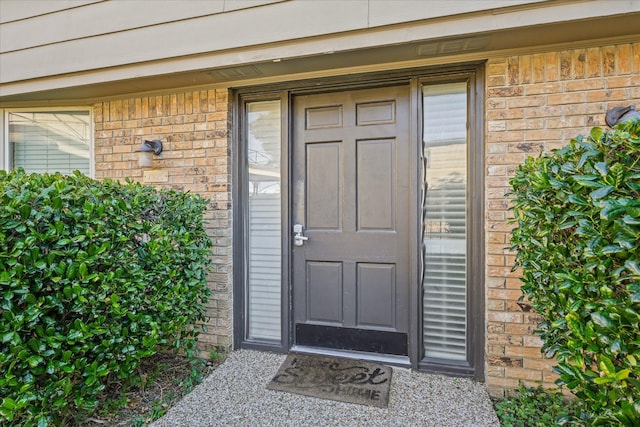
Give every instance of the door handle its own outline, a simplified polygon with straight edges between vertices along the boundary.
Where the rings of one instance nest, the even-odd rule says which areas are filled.
[[[295,224],[293,228],[294,234],[294,245],[297,246],[303,246],[304,242],[308,240],[309,240],[309,238],[303,235],[303,228],[302,224]]]

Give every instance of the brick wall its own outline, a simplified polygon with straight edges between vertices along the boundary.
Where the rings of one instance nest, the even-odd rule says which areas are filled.
[[[517,166],[529,155],[535,156],[541,151],[560,147],[579,134],[586,134],[594,126],[606,127],[604,119],[606,110],[616,106],[636,104],[640,107],[640,43],[603,46],[526,55],[491,58],[487,64],[486,203],[487,291],[487,369],[486,378],[490,393],[500,396],[505,389],[517,387],[520,380],[529,385],[552,386],[556,378],[551,371],[552,361],[543,358],[539,349],[541,342],[533,332],[539,317],[525,304],[518,304],[521,283],[518,272],[511,271],[515,255],[508,251],[510,226],[509,221],[508,181]]]
[[[230,108],[228,91],[224,89],[204,91],[168,93],[160,96],[150,96],[113,100],[94,105],[95,135],[95,175],[97,179],[109,178],[123,180],[128,177],[134,180],[160,187],[199,193],[211,201],[206,216],[208,232],[214,244],[214,268],[209,277],[209,284],[214,294],[208,306],[208,332],[202,335],[200,347],[205,354],[212,348],[230,346],[232,333],[231,304],[232,281],[231,216],[231,171],[229,133],[230,125]],[[136,149],[144,139],[159,139],[163,141],[164,152],[153,161],[153,169],[139,169]]]
[[[486,108],[487,112],[486,183],[487,310],[486,381],[491,394],[500,395],[507,389],[516,388],[520,380],[529,385],[553,386],[552,361],[545,360],[540,351],[541,342],[533,332],[539,319],[526,303],[518,303],[521,283],[518,272],[511,272],[515,255],[509,251],[508,181],[515,169],[527,156],[562,146],[565,142],[581,133],[587,133],[592,126],[605,126],[604,115],[608,109],[618,105],[640,104],[640,43],[491,58],[487,64]],[[132,179],[159,186],[200,193],[211,200],[207,214],[208,230],[214,242],[214,270],[209,280],[214,294],[209,306],[209,332],[201,337],[202,350],[231,346],[231,297],[232,287],[230,179],[230,107],[227,90],[167,93],[163,95],[114,100],[94,105],[96,178]],[[140,170],[135,149],[143,139],[163,139],[165,150],[152,169]]]

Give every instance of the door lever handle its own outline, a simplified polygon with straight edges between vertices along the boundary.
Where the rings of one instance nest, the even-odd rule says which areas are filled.
[[[309,240],[309,238],[303,235],[303,228],[302,224],[295,224],[293,228],[294,234],[294,245],[297,246],[303,246],[305,241]]]

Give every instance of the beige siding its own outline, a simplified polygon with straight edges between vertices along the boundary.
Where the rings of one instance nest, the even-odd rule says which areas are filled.
[[[398,0],[394,1],[369,1],[369,26],[372,27],[425,19],[439,18],[448,16],[509,7],[526,5],[544,2],[548,0],[515,1],[507,0],[485,0],[481,1],[475,0],[437,1],[414,0]]]
[[[0,23],[4,23],[14,21],[31,18],[41,15],[62,11],[98,2],[102,0],[31,0],[27,1],[23,0],[0,0]]]
[[[85,4],[78,2],[79,7],[43,14],[43,4],[29,20],[25,16],[31,2],[1,1],[9,16],[24,16],[19,20],[0,25],[0,59],[3,63],[2,82],[8,82],[178,57],[353,31],[411,21],[428,19],[540,2],[536,0],[455,1],[441,1],[299,0],[279,1],[271,0],[239,1],[107,1]],[[61,2],[60,7],[71,2]]]
[[[220,13],[277,2],[282,0],[264,0],[225,2],[225,0],[191,0],[187,1],[167,0],[160,3],[141,0],[132,0],[128,1],[104,1],[44,15],[35,16],[30,19],[6,23],[0,30],[0,34],[11,37],[0,37],[0,52],[7,52],[87,38],[122,32],[130,32],[152,26],[159,26],[173,22],[201,18]],[[48,31],[41,31],[44,27]]]

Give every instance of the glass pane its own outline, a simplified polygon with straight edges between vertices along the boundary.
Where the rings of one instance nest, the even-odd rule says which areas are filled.
[[[247,306],[248,327],[247,340],[281,340],[281,172],[280,163],[281,141],[281,124],[280,101],[251,102],[247,106],[247,127],[248,207],[248,273]]]
[[[423,147],[426,164],[426,194],[423,208],[424,222],[423,240],[424,250],[424,274],[423,278],[424,294],[423,306],[424,314],[424,349],[426,357],[453,360],[466,360],[466,325],[467,321],[466,298],[466,283],[467,163],[467,82],[423,86],[423,98],[424,124]]]
[[[59,112],[13,112],[9,114],[9,141],[11,149],[12,168],[22,168],[31,173],[58,172],[69,175],[76,169],[89,176],[90,171],[90,149],[91,133],[90,116],[88,111],[63,111]]]

